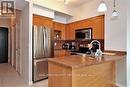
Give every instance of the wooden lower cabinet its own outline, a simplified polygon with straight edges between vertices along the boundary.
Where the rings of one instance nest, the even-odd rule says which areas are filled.
[[[72,77],[70,76],[69,75],[71,75],[71,71],[73,71],[69,68],[68,68],[63,67],[65,66],[59,65],[52,63],[49,62],[49,71],[48,69],[49,73],[49,80],[48,78],[49,82],[49,87],[72,87]],[[65,76],[63,75],[67,75],[69,76]]]
[[[115,80],[115,63],[114,61],[102,63],[102,64],[91,65],[89,66],[77,68],[67,67],[67,66],[52,62],[49,61],[49,87],[116,87]]]

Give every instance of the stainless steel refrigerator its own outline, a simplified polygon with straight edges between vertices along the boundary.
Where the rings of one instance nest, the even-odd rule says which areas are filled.
[[[52,33],[53,33],[52,29],[44,26],[40,26],[34,25],[33,28],[33,80],[34,82],[37,81],[47,78],[48,70],[48,63],[47,58],[49,58],[53,57],[54,52],[53,51],[53,44]]]

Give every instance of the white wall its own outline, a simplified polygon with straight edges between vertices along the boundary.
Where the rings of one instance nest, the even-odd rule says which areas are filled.
[[[111,18],[112,11],[112,7],[113,3],[111,2],[114,0],[107,0],[107,3],[106,3],[108,7],[108,11],[106,12],[105,19],[105,49],[111,50],[126,51],[126,25],[127,23],[126,18],[127,20],[126,16],[127,18],[126,11],[126,0],[116,0],[117,6],[117,10],[119,13],[119,17],[117,19],[113,20]]]
[[[120,60],[116,62],[116,82],[119,87],[128,87],[126,82],[127,82],[126,76],[127,78],[126,73],[126,58],[121,60]]]
[[[107,11],[105,15],[105,49],[108,50],[126,51],[126,34],[127,24],[126,26],[127,22],[127,18],[125,17],[127,17],[126,12],[127,14],[126,9],[126,0],[116,0],[117,6],[117,10],[119,14],[119,17],[115,19],[112,19],[111,15],[112,11],[112,7],[113,3],[111,2],[114,0],[109,0],[106,2],[107,6],[109,6]],[[126,87],[126,59],[122,59],[124,60],[117,61],[116,66],[116,78],[117,84],[121,86],[122,87]]]
[[[53,21],[66,24],[67,22],[67,21],[66,17],[58,15],[55,15],[54,20]]]
[[[28,3],[24,8],[22,11],[22,30],[21,35],[22,33],[21,37],[22,35],[21,41],[22,39],[21,44],[22,47],[21,48],[22,64],[22,70],[21,77],[23,77],[24,81],[28,84],[32,84],[32,3]]]
[[[117,6],[117,10],[119,14],[119,17],[118,18],[113,20],[111,16],[112,12],[112,10],[113,0],[107,0],[106,3],[108,7],[108,10],[106,11],[105,18],[105,50],[111,50],[122,51],[126,51],[126,34],[127,24],[126,26],[127,22],[127,18],[125,17],[127,17],[126,12],[127,14],[126,9],[126,0],[116,0]],[[117,84],[121,87],[126,87],[126,59],[122,59],[124,60],[117,61],[116,64],[116,78]]]
[[[33,14],[35,14],[48,17],[50,18],[54,18],[54,10],[52,10],[42,7],[38,5],[33,4]]]
[[[66,24],[70,18],[72,16],[59,12],[46,8],[45,7],[34,4],[33,5],[33,14],[36,14],[42,16],[48,17],[54,19],[53,21],[62,23]]]
[[[102,0],[94,0],[90,1],[86,3],[85,3],[82,5],[76,8],[71,8],[72,10],[73,16],[70,20],[69,22],[71,22],[81,20],[92,17],[102,14],[103,13],[98,13],[97,9],[99,4],[100,4],[100,1]]]
[[[62,13],[58,12],[55,11],[55,13],[54,20],[52,21],[54,21],[66,24],[67,22],[68,24],[68,19],[69,21],[72,16]]]
[[[70,12],[72,12],[68,7],[68,6],[61,2],[59,2],[55,0],[33,0],[33,3],[39,5],[53,10],[56,11],[68,14],[73,14]]]
[[[62,23],[66,24],[70,18],[72,16],[59,12],[46,8],[45,7],[34,4],[33,5],[33,14],[36,14],[42,16],[48,17],[54,19],[53,21]]]
[[[130,9],[129,11],[130,5],[130,0],[127,0],[127,7],[128,5],[127,10],[127,87],[130,87]]]

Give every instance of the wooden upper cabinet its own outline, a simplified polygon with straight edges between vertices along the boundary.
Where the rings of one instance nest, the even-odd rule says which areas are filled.
[[[54,30],[60,31],[61,33],[61,40],[65,40],[65,28],[66,28],[65,24],[56,22],[54,22],[53,25]]]
[[[57,22],[55,22],[53,23],[54,29],[55,30],[61,30],[61,24]]]
[[[92,23],[91,17],[90,19],[86,19],[82,21],[82,28],[91,28],[92,26],[91,27]]]
[[[92,28],[92,39],[104,39],[104,15],[100,15],[102,16],[98,16],[83,20],[74,22],[72,23],[67,24],[66,27],[66,39],[69,40],[75,40],[75,30],[87,28]]]
[[[66,38],[65,33],[66,25],[65,24],[61,24],[61,30],[62,28],[61,36],[62,40],[65,40]]]
[[[53,28],[53,23],[52,18],[45,17],[37,15],[34,14],[33,17],[33,25],[43,25],[50,28]]]
[[[75,40],[75,31],[76,27],[75,29],[75,23],[69,23],[71,24],[67,24],[66,27],[66,40]]]
[[[92,28],[93,28],[92,32],[93,36],[93,39],[104,39],[104,16],[99,16],[94,18],[93,17]]]
[[[88,28],[92,28],[92,39],[104,39],[104,15],[98,16],[83,20],[74,22],[67,24],[60,23],[56,22],[53,22],[51,18],[41,16],[35,15],[33,15],[33,25],[42,25],[55,29],[53,30],[61,31],[61,40],[75,40],[75,30],[80,29]]]
[[[91,26],[92,24],[92,20],[90,19],[86,19],[84,20],[79,21],[73,23],[75,23],[75,27],[76,31],[78,29],[89,28],[93,26]]]

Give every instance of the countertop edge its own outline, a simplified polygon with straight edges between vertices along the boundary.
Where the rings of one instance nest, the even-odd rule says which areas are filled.
[[[120,58],[119,59],[112,59],[112,60],[102,61],[100,62],[98,61],[98,62],[95,62],[91,64],[81,64],[81,65],[74,65],[73,67],[72,65],[68,65],[68,64],[64,63],[63,62],[60,62],[60,59],[54,60],[52,58],[51,59],[48,59],[48,62],[52,62],[52,63],[55,63],[63,66],[74,69],[74,68],[88,67],[88,66],[97,65],[97,64],[102,64],[103,63],[111,62],[111,61],[118,61],[125,58],[126,57],[126,55],[122,55],[122,56],[121,55],[119,56]],[[117,55],[118,56],[118,55]],[[69,56],[68,56],[69,57]],[[98,58],[97,59],[98,59]]]

